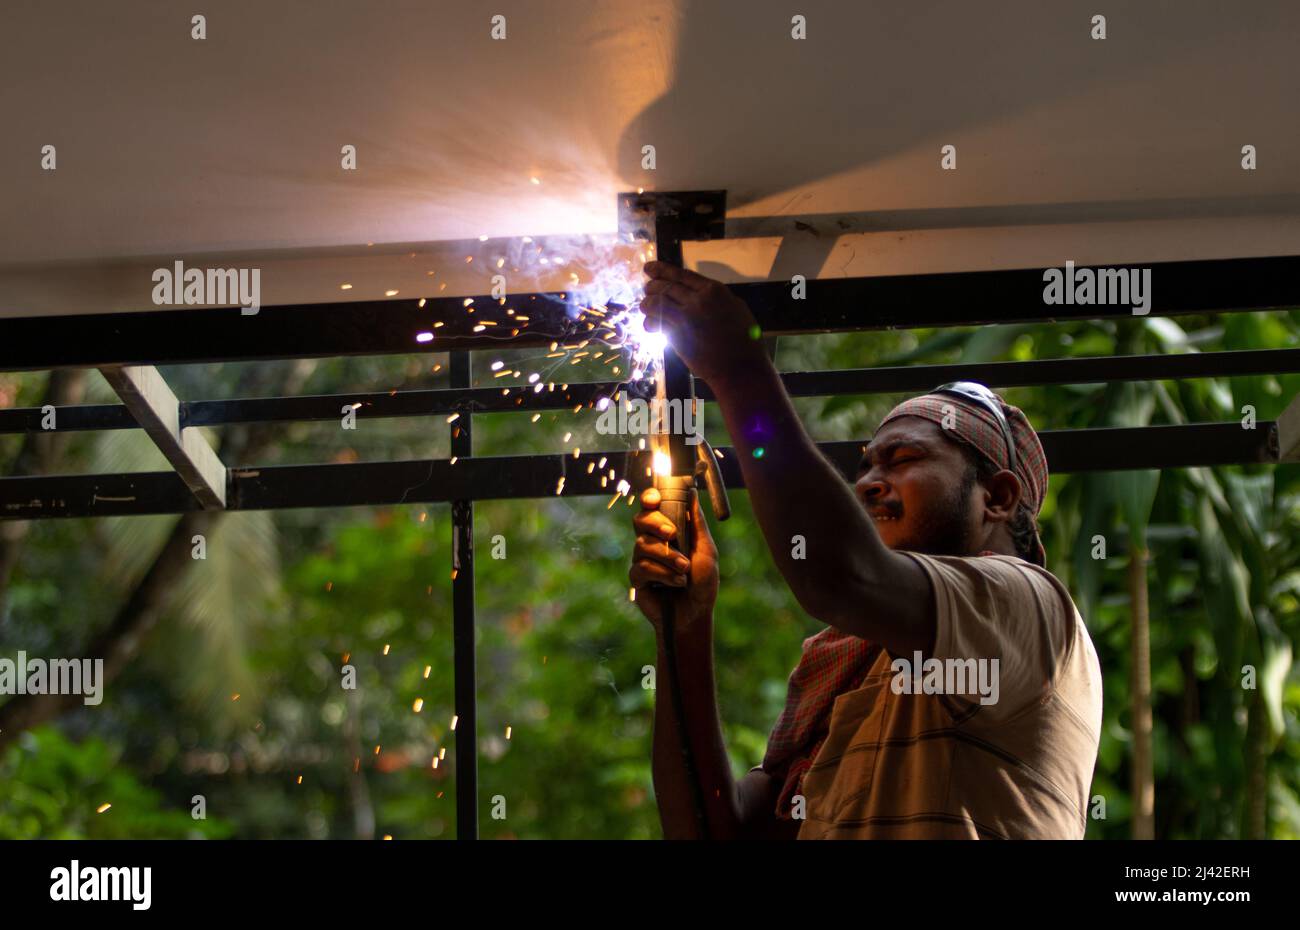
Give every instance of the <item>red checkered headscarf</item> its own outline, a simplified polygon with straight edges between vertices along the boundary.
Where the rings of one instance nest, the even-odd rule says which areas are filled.
[[[883,648],[830,626],[804,641],[801,660],[790,676],[786,705],[770,735],[761,768],[784,781],[776,806],[776,815],[789,821],[793,797],[801,791],[802,781],[828,732],[830,712],[837,696],[859,687]],[[976,402],[945,394],[927,394],[900,403],[882,420],[880,427],[901,416],[916,416],[933,421],[958,440],[970,446],[1000,468],[1007,468],[1008,458],[1004,435],[993,413]],[[1047,489],[1048,471],[1045,454],[1037,435],[1022,411],[998,397],[1016,443],[1017,467],[1015,471],[1022,488],[1021,505],[1037,516]],[[1038,564],[1045,564],[1045,551],[1036,532],[1033,550]],[[995,554],[987,549],[980,556]]]
[[[878,429],[895,419],[905,416],[921,417],[940,425],[946,434],[971,447],[1000,469],[1008,468],[1008,455],[1003,432],[992,411],[973,401],[946,394],[928,394],[901,402],[883,419]],[[1048,468],[1045,454],[1037,435],[1021,409],[1008,404],[995,394],[1007,419],[1016,447],[1017,466],[1014,472],[1022,488],[1021,505],[1036,517],[1041,509],[1048,483]],[[1032,561],[1044,567],[1046,560],[1041,540],[1035,532]]]

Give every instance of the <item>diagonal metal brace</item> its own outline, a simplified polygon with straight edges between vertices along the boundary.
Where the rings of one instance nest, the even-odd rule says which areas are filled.
[[[102,367],[101,372],[139,424],[151,438],[205,510],[220,510],[226,508],[227,470],[217,454],[198,430],[180,427],[180,402],[154,366]]]
[[[1300,462],[1300,394],[1290,402],[1290,403],[1278,417],[1276,423],[1277,445],[1277,462]]]

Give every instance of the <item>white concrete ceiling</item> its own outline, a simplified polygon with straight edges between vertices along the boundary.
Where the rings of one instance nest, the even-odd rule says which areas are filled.
[[[729,190],[729,234],[749,238],[688,251],[725,279],[904,272],[1262,254],[1300,254],[1300,5],[1288,2],[1032,2],[781,0],[453,0],[209,0],[184,6],[169,0],[0,3],[0,128],[0,316],[151,309],[149,270],[172,260],[261,266],[264,304],[438,293],[483,294],[496,256],[518,262],[526,235],[573,261],[600,255],[615,227],[615,193],[631,188]],[[511,283],[513,290],[567,287],[567,276],[530,260]],[[940,171],[940,147],[957,146],[957,171]],[[340,147],[357,146],[358,171],[340,169]],[[41,146],[57,146],[57,171],[40,170]],[[792,14],[807,16],[807,40],[790,39]],[[207,16],[207,40],[191,39],[191,15]],[[490,39],[490,17],[506,15],[507,39]],[[1258,149],[1258,170],[1240,168],[1245,143]],[[1105,41],[1089,37],[1096,12],[1107,16]],[[644,144],[656,146],[657,170],[640,167]]]

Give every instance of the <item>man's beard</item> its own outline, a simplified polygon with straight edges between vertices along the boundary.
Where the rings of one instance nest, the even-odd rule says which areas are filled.
[[[951,488],[945,498],[929,508],[923,525],[918,527],[911,538],[896,547],[900,549],[934,555],[970,555],[973,542],[973,535],[968,518],[970,494],[976,483],[976,473],[973,467],[967,470],[960,486]]]

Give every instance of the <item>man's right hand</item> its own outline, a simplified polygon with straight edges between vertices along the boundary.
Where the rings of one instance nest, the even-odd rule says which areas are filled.
[[[669,544],[678,531],[672,522],[658,510],[661,498],[658,489],[648,488],[641,494],[642,508],[632,519],[637,536],[629,579],[636,592],[635,602],[643,614],[658,629],[662,619],[664,597],[674,598],[676,627],[679,631],[711,615],[719,587],[717,551],[699,505],[698,495],[694,496],[690,519],[693,527],[693,550],[688,561]],[[650,588],[655,582],[667,585],[670,590]]]

